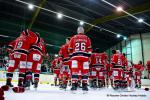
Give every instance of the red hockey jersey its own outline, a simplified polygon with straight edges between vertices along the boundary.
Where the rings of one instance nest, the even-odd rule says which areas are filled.
[[[69,54],[73,54],[73,56],[75,56],[79,55],[80,57],[80,53],[82,56],[88,56],[86,55],[90,52],[91,53],[92,52],[91,41],[87,36],[81,33],[78,34],[73,36],[70,41],[69,46]]]
[[[45,47],[44,42],[42,42],[40,41],[39,43],[35,44],[33,44],[30,48],[29,52],[32,53],[30,52],[34,53],[37,53],[41,55],[45,55],[46,54],[46,50]]]
[[[60,69],[62,65],[62,58],[60,57],[56,58],[51,62],[51,68],[54,69]]]
[[[133,64],[133,70],[134,68],[136,72],[137,71],[142,72],[144,70],[144,66],[140,64]]]
[[[124,60],[123,65],[126,67],[128,67],[128,61],[126,57],[124,57]]]
[[[103,65],[103,67],[106,63],[107,58],[108,58],[106,54],[104,53],[93,53],[91,56],[91,65]]]
[[[28,51],[32,45],[38,42],[39,38],[34,32],[30,31],[26,30],[28,31],[23,31],[19,37],[15,40],[14,48],[14,52],[18,52],[26,54],[28,53]],[[26,33],[29,35],[22,35],[22,33]]]
[[[65,44],[63,45],[62,46],[60,49],[59,54],[63,59],[68,59],[69,54],[68,49],[68,44]]]
[[[116,65],[114,66],[125,66],[125,61],[126,63],[125,59],[126,60],[124,56],[122,55],[124,54],[113,54],[111,58],[111,63],[114,64]]]

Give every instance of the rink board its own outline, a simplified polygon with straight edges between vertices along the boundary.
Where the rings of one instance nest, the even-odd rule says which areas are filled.
[[[54,84],[54,75],[42,74],[40,74],[40,83],[43,84]],[[1,82],[6,80],[6,71],[0,71],[0,80]],[[142,79],[142,85],[145,86],[150,86],[150,80],[146,79]],[[14,72],[13,81],[13,82],[17,82],[18,78],[18,72]]]
[[[54,81],[54,75],[42,74],[40,74],[40,83],[43,84],[53,84],[54,83],[53,79]],[[0,71],[0,82],[2,82],[6,80],[6,71]],[[14,72],[12,81],[15,82],[17,82],[18,78],[18,72]]]

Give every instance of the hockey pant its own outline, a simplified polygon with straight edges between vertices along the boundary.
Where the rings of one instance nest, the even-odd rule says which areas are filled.
[[[92,79],[96,79],[104,81],[105,80],[105,76],[104,67],[96,67],[98,68],[93,67],[92,70],[91,75]]]
[[[80,74],[82,78],[82,83],[87,83],[89,70],[89,62],[87,61],[89,61],[88,57],[79,57],[81,56],[73,58],[71,60],[71,64],[72,78],[72,83],[77,83],[79,79]]]
[[[42,55],[34,53],[30,53],[28,56],[27,63],[26,79],[26,80],[30,80],[32,77],[32,73],[34,73],[34,81],[37,81],[38,83],[39,79],[39,76],[41,68],[41,64],[43,59],[42,60]]]
[[[70,79],[70,61],[68,60],[69,61],[64,61],[63,64],[62,68],[60,70],[60,78],[63,84],[67,84],[69,79]]]
[[[128,71],[126,71],[124,72],[125,76],[123,79],[125,81],[127,81],[127,86],[131,86],[132,76],[130,72]]]
[[[9,57],[9,66],[8,67],[6,77],[7,75],[7,81],[11,82],[12,81],[13,73],[18,67],[19,71],[19,81],[23,81],[24,80],[24,76],[26,71],[26,67],[27,55],[22,53],[12,53],[14,54],[10,54]]]
[[[134,79],[136,84],[141,84],[141,72],[136,71],[134,74]]]
[[[115,86],[119,85],[120,87],[120,84],[115,83],[117,82],[121,83],[123,79],[123,69],[121,68],[112,68],[112,72],[113,70],[112,74],[113,80]]]

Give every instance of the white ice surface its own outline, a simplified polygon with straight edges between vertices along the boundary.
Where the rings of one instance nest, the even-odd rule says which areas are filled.
[[[31,89],[26,91],[23,93],[15,93],[12,91],[5,92],[5,100],[150,100],[150,91],[146,91],[143,89],[138,90],[136,89],[135,91],[131,92],[116,91],[111,88],[106,88],[94,90],[92,89],[89,90],[88,93],[84,94],[83,93],[81,89],[80,88],[77,92],[76,90],[76,94],[74,94],[71,92],[69,86],[66,91],[62,90],[59,90],[59,88],[54,86],[52,86],[49,84],[40,84],[37,90],[34,90],[31,86]],[[0,82],[0,86],[4,84],[5,83]],[[127,95],[125,96],[120,96],[122,95]],[[109,95],[111,96],[106,96]],[[118,96],[115,96],[116,95]],[[133,96],[134,95],[136,96]]]

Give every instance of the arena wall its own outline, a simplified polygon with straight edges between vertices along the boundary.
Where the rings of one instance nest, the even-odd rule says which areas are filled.
[[[54,80],[53,82],[54,78],[54,75],[44,74],[40,74],[40,83],[43,84],[54,84]],[[6,81],[6,71],[0,71],[0,82]],[[14,72],[13,77],[12,81],[13,79],[13,82],[17,82],[18,80],[18,72]]]
[[[111,55],[111,51],[112,49],[116,49],[122,51],[122,52],[128,54],[126,55],[129,62],[138,63],[139,59],[140,60],[144,62],[145,68],[146,69],[146,66],[147,60],[150,60],[150,33],[143,33],[141,34],[137,34],[131,35],[128,39],[121,42],[107,50],[108,54],[109,52],[109,58]],[[147,73],[148,73],[146,70],[143,72],[143,77],[142,75],[143,79],[146,75],[147,78]],[[129,64],[130,66],[130,63]]]
[[[54,84],[54,75],[42,74],[40,74],[40,84]],[[6,78],[6,71],[0,71],[0,82],[5,82]],[[142,79],[142,86],[150,86],[150,80],[146,79]],[[13,82],[17,82],[18,76],[18,72],[16,72],[14,73]]]

